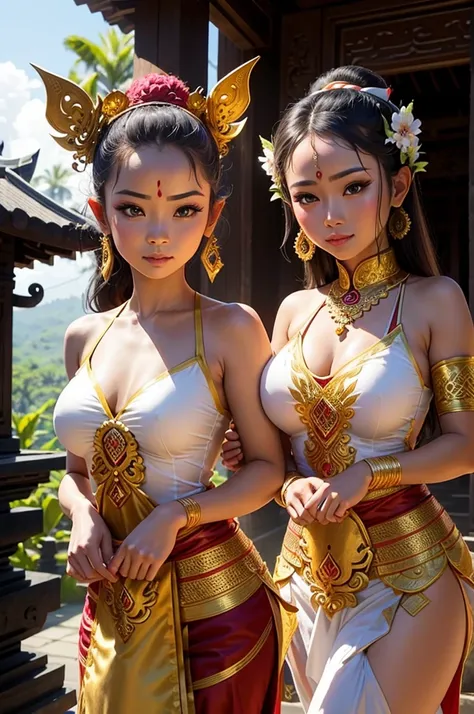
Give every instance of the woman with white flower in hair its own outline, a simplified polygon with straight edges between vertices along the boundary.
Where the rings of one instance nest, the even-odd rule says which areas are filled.
[[[272,197],[282,197],[287,222],[286,241],[296,220],[299,229],[294,247],[305,266],[306,288],[287,297],[280,308],[273,333],[273,355],[261,378],[261,399],[269,418],[289,437],[291,462],[279,499],[291,518],[274,574],[283,594],[299,607],[299,627],[290,647],[289,662],[304,710],[310,714],[457,714],[462,668],[469,649],[472,629],[473,571],[470,554],[456,527],[426,485],[456,478],[474,469],[474,333],[471,316],[460,288],[448,278],[440,276],[418,197],[417,174],[428,166],[421,158],[421,122],[413,117],[413,104],[397,109],[382,78],[366,69],[353,66],[333,70],[316,81],[309,94],[286,112],[271,143],[264,141],[264,168],[273,176]],[[236,432],[229,432],[224,451],[226,463],[235,469],[244,456]],[[436,418],[440,424],[436,438],[421,440]]]

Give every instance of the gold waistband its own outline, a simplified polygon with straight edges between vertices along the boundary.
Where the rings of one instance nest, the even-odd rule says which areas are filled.
[[[290,521],[284,540],[281,555],[276,568],[275,579],[281,586],[295,572],[299,573],[311,588],[313,605],[323,607],[329,616],[345,607],[354,607],[357,603],[356,593],[367,587],[369,580],[377,578],[398,592],[410,594],[422,592],[438,578],[449,564],[464,578],[473,581],[473,567],[470,553],[461,535],[442,506],[432,496],[405,513],[379,524],[366,528],[353,511],[341,524],[321,525],[317,523],[304,528]]]
[[[180,604],[183,622],[190,622],[210,617],[231,610],[244,602],[256,592],[263,583],[275,592],[275,586],[268,570],[250,539],[240,530],[225,542],[192,556],[175,561]]]

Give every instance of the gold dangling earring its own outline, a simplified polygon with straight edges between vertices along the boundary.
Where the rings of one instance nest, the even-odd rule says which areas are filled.
[[[316,247],[314,243],[310,241],[302,229],[301,228],[296,237],[294,244],[294,248],[297,255],[302,261],[306,262],[311,260],[314,256]]]
[[[407,212],[400,206],[393,211],[388,223],[388,229],[391,236],[396,240],[402,240],[409,233],[411,226],[411,220]]]
[[[205,269],[211,283],[213,283],[217,275],[223,267],[224,265],[221,259],[219,248],[216,236],[212,233],[208,238],[205,246],[201,254],[201,261]]]
[[[100,271],[103,278],[106,283],[109,280],[112,274],[114,261],[111,239],[109,235],[103,235],[100,239],[102,250]]]

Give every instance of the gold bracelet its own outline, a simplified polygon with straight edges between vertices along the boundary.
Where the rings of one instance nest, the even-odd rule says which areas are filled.
[[[186,513],[187,518],[187,522],[184,528],[186,530],[190,530],[196,527],[200,523],[201,519],[201,508],[198,502],[195,501],[195,499],[188,497],[184,497],[176,500],[183,506]]]
[[[396,457],[388,455],[380,457],[372,457],[364,459],[371,471],[372,475],[368,490],[370,492],[376,490],[389,488],[401,485],[402,469],[400,462]]]
[[[274,499],[281,507],[286,509],[287,506],[285,498],[286,491],[293,482],[304,477],[296,471],[291,471],[286,474],[286,478],[281,488],[279,495],[275,496]]]

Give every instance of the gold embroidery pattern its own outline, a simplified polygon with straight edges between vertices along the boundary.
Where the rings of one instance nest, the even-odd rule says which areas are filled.
[[[316,522],[304,528],[300,545],[300,549],[303,561],[303,577],[310,586],[312,594],[311,601],[314,608],[322,607],[329,617],[347,607],[355,607],[357,603],[356,593],[366,588],[369,582],[368,574],[373,557],[369,538],[363,522],[351,511],[342,523],[323,526]]]
[[[379,255],[369,258],[361,263],[354,272],[352,286],[349,275],[342,264],[337,263],[339,278],[331,285],[326,302],[329,314],[338,326],[336,330],[336,334],[342,334],[349,324],[360,318],[364,313],[369,311],[383,299],[387,298],[390,290],[404,282],[408,276],[398,266],[393,249],[389,249]]]
[[[146,582],[140,583],[139,589],[134,598],[123,582],[111,583],[107,581],[103,581],[103,585],[105,590],[105,602],[110,609],[117,631],[123,642],[127,642],[130,638],[135,630],[137,625],[146,622],[150,616],[152,607],[156,604],[158,596],[158,581]]]
[[[273,618],[272,616],[266,627],[259,639],[252,649],[240,661],[217,673],[193,682],[193,690],[200,690],[217,684],[233,676],[246,667],[259,653],[265,644],[272,630],[273,624]]]
[[[466,411],[474,411],[474,357],[457,357],[439,362],[432,369],[432,379],[436,408],[439,416],[450,413]]]
[[[109,481],[106,487],[106,495],[115,506],[120,509],[127,501],[131,495],[133,486],[141,484],[145,479],[145,468],[143,460],[138,451],[138,444],[134,436],[124,424],[117,420],[107,420],[98,428],[94,437],[94,451],[91,470],[91,474],[98,486]]]
[[[220,568],[234,560],[250,552],[253,548],[253,544],[243,532],[239,530],[229,540],[222,544],[210,548],[202,552],[187,558],[179,559],[176,562],[178,577],[182,579],[190,577],[202,576],[207,573]]]
[[[353,406],[358,397],[355,378],[362,370],[362,361],[351,369],[333,377],[325,386],[320,386],[306,367],[302,355],[301,342],[298,350],[294,349],[292,357],[292,379],[295,389],[289,389],[295,403],[295,407],[301,421],[307,430],[308,438],[305,443],[305,456],[315,473],[326,478],[338,474],[354,463],[357,451],[350,444],[350,422],[354,415]]]

